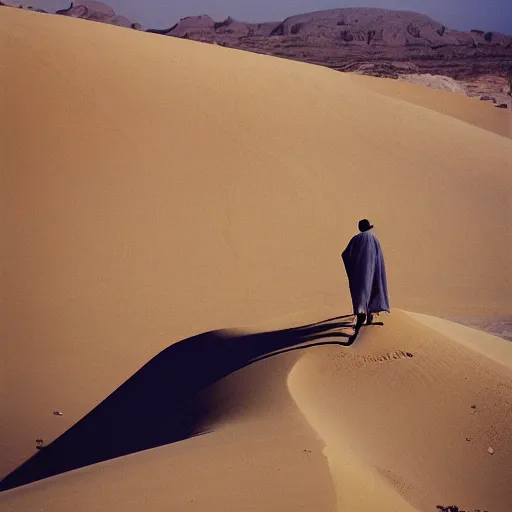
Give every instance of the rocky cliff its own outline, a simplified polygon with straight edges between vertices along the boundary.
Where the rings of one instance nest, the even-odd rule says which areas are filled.
[[[459,79],[490,74],[505,75],[512,64],[512,36],[477,30],[465,32],[450,29],[425,15],[411,12],[369,8],[345,8],[317,12],[290,17],[283,21],[257,24],[243,22],[228,18],[221,22],[216,22],[208,16],[188,17],[166,30],[155,31],[161,34],[218,44],[229,47],[293,59],[327,66],[342,71],[356,71],[382,76],[396,76],[400,74],[421,73],[441,74]]]

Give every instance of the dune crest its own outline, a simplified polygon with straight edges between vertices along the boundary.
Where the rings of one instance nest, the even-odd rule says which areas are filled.
[[[349,350],[341,351],[333,347],[321,347],[309,350],[291,372],[288,382],[292,395],[312,425],[326,443],[326,452],[337,491],[338,510],[380,510],[408,510],[429,511],[440,505],[456,504],[462,509],[507,512],[512,505],[510,458],[512,454],[512,436],[508,427],[512,418],[512,370],[456,342],[452,338],[423,325],[406,313],[395,312],[385,320],[385,327],[367,327]],[[487,334],[460,326],[472,332],[474,338],[499,349],[499,339],[489,340]],[[507,356],[512,356],[512,345],[507,344]]]
[[[416,313],[406,312],[416,321],[433,329],[471,349],[504,366],[509,369],[512,369],[512,344],[508,341],[498,336],[491,334],[441,318]]]
[[[295,352],[259,362],[227,377],[211,388],[202,398],[209,403],[210,415],[203,426],[208,432],[197,437],[72,471],[0,494],[0,503],[9,509],[38,510],[41,506],[64,512],[71,506],[78,512],[94,509],[100,512],[112,510],[138,511],[143,505],[157,512],[173,509],[187,511],[216,509],[225,511],[292,510],[306,511],[316,509],[328,512],[336,512],[335,495],[326,459],[322,452],[323,444],[317,437],[290,397],[286,385],[288,373],[300,356]]]

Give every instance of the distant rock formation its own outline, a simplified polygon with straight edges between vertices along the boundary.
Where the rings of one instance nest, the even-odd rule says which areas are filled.
[[[397,79],[431,88],[467,95],[468,95],[467,90],[460,83],[453,79],[445,76],[433,75],[428,73],[424,74],[401,74]]]
[[[402,74],[429,73],[435,75],[443,75],[458,79],[493,74],[503,76],[512,64],[512,36],[478,30],[467,32],[452,30],[424,15],[412,12],[370,8],[343,8],[292,16],[281,22],[271,22],[258,24],[241,22],[230,17],[218,23],[206,15],[185,18],[169,29],[148,31],[154,33],[212,43],[224,46],[323,65],[342,71],[352,71],[395,78]]]
[[[35,8],[30,5],[24,5],[20,3],[14,2],[10,2],[0,1],[0,6],[3,6],[17,8],[43,13],[47,13],[48,12],[44,10],[39,8]]]
[[[125,17],[117,15],[113,9],[107,5],[95,0],[81,0],[77,2],[72,2],[69,8],[56,11],[55,14],[62,15],[110,24],[118,26],[140,30],[140,24],[135,23]]]
[[[176,24],[168,29],[159,30],[155,29],[149,29],[148,32],[211,43],[216,43],[225,46],[231,46],[236,47],[235,43],[249,37],[255,39],[269,37],[273,31],[279,24],[279,22],[274,22],[255,24],[241,22],[229,17],[223,21],[217,22],[207,15],[188,17],[182,19]]]

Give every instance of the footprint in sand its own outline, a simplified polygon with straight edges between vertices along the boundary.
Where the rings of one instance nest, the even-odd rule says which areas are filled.
[[[401,350],[398,350],[393,352],[381,355],[371,356],[362,356],[363,362],[388,362],[386,361],[405,359],[414,357],[412,353],[408,352],[405,352]]]
[[[362,367],[371,364],[395,361],[413,358],[415,354],[401,350],[397,350],[392,352],[381,354],[374,354],[368,355],[353,353],[345,353],[339,356],[344,358],[350,365],[350,362],[357,367]]]

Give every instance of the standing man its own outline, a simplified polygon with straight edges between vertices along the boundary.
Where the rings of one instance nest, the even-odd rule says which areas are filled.
[[[367,319],[367,324],[373,323],[373,313],[378,313],[384,311],[390,312],[385,266],[382,250],[378,240],[371,231],[373,227],[367,219],[360,220],[358,226],[360,233],[353,237],[341,255],[347,273],[352,300],[354,313],[357,317],[356,326],[356,332]]]

